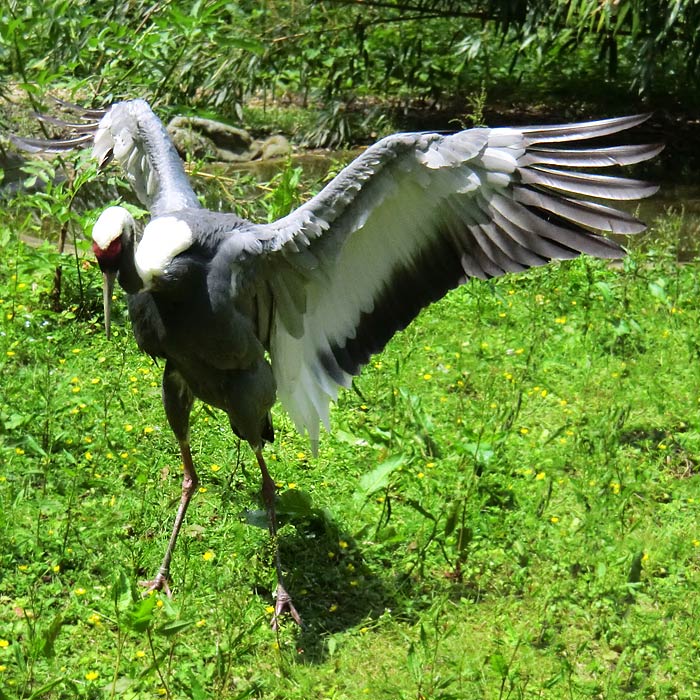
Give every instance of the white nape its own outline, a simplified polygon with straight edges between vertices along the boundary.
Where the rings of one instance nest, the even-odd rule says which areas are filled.
[[[194,240],[193,233],[187,223],[173,216],[167,216],[154,219],[146,227],[141,240],[135,252],[135,265],[143,283],[145,289],[149,289],[153,278],[162,275],[175,257],[190,247]]]

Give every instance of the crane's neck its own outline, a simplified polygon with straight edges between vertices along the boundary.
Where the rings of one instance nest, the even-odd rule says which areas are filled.
[[[127,294],[134,294],[142,290],[144,286],[143,281],[137,270],[135,263],[135,249],[133,231],[125,230],[122,234],[122,250],[117,278],[120,285]]]

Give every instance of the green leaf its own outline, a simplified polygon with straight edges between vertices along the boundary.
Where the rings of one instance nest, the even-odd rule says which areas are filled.
[[[404,455],[398,455],[389,458],[373,470],[361,477],[355,497],[362,500],[368,498],[378,491],[386,488],[389,483],[389,478],[394,471],[405,463],[406,459]]]
[[[288,489],[279,495],[276,502],[276,510],[279,515],[286,515],[292,517],[308,517],[314,514],[311,496],[305,491],[294,489]]]
[[[155,630],[158,635],[168,638],[173,636],[191,627],[195,624],[193,620],[177,620],[164,623]]]
[[[128,627],[135,632],[142,633],[148,629],[152,623],[157,600],[157,595],[150,595],[135,605],[128,611],[127,620]]]
[[[129,608],[133,600],[131,587],[124,571],[119,569],[112,587],[112,597],[117,613],[123,613]]]
[[[496,674],[502,679],[507,677],[509,671],[509,667],[508,663],[505,658],[501,653],[494,653],[489,658],[489,664]]]
[[[63,617],[59,613],[53,620],[47,629],[42,632],[41,652],[47,659],[52,658],[55,654],[54,647],[54,643],[58,635],[63,624]]]
[[[59,677],[45,684],[33,692],[26,700],[35,700],[43,695],[55,687],[59,684],[63,682],[64,678],[63,677]]]

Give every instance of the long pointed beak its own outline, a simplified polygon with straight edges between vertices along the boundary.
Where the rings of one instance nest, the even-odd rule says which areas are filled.
[[[110,271],[105,271],[103,274],[103,297],[104,321],[107,340],[109,340],[111,336],[111,308],[114,285],[116,277],[116,272]]]

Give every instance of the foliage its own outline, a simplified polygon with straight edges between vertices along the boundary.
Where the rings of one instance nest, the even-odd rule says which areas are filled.
[[[697,265],[677,263],[692,221],[680,213],[662,216],[621,265],[582,259],[487,283],[471,282],[428,310],[371,362],[332,412],[333,432],[322,439],[320,457],[314,459],[281,410],[275,409],[277,441],[266,450],[280,490],[282,555],[290,587],[307,627],[286,624],[277,636],[268,627],[275,566],[266,531],[256,527],[260,483],[249,448],[237,445],[222,414],[199,406],[193,414],[193,449],[202,479],[173,562],[173,600],[157,595],[142,600],[137,582],[153,574],[168,536],[180,479],[178,451],[159,405],[160,368],[137,351],[119,298],[110,343],[102,337],[98,270],[79,244],[78,263],[49,246],[27,247],[5,219],[0,226],[4,254],[0,268],[0,578],[0,698],[19,698],[309,698],[602,697],[692,697],[696,694],[700,548],[697,514],[698,495],[700,310]],[[244,203],[247,215],[262,219],[286,210],[310,184],[290,167],[269,184],[227,180],[226,189],[254,188]],[[53,272],[59,263],[64,269],[62,309],[54,312],[49,301]],[[20,200],[7,211],[24,218],[35,203]]]
[[[610,101],[616,93],[622,101],[637,93],[666,105],[669,94],[695,105],[698,74],[700,5],[693,0],[617,0],[486,0],[420,0],[295,2],[233,3],[223,0],[200,0],[194,3],[96,0],[10,0],[0,28],[0,73],[8,79],[7,92],[18,83],[37,101],[46,92],[65,90],[101,104],[123,97],[144,96],[161,108],[209,113],[240,122],[252,105],[264,110],[287,103],[318,111],[317,119],[301,121],[295,135],[313,145],[335,145],[365,138],[382,126],[376,101],[394,106],[398,115],[416,103],[431,106],[462,105],[466,96],[487,87],[491,99],[512,98],[515,91],[536,99],[541,96]]]

